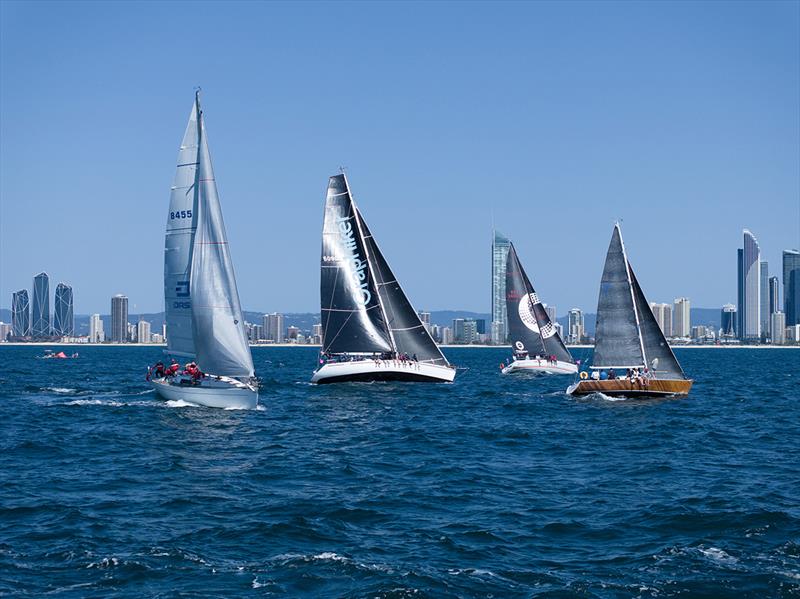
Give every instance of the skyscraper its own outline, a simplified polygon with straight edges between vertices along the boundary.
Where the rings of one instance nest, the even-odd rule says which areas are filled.
[[[72,286],[62,282],[57,285],[55,292],[54,303],[53,334],[61,337],[74,335],[73,293]]]
[[[137,324],[137,343],[151,343],[151,325],[149,321],[140,320]]]
[[[720,336],[728,338],[735,338],[737,334],[737,312],[736,307],[732,304],[725,304],[721,310],[721,331]]]
[[[787,326],[792,326],[800,324],[800,251],[796,250],[784,250],[782,255],[783,277],[784,311]]]
[[[773,276],[769,278],[769,295],[768,293],[769,302],[768,306],[770,316],[776,312],[782,311],[782,307],[780,300],[779,281],[777,276]]]
[[[674,304],[672,328],[672,337],[689,337],[691,329],[690,314],[690,302],[688,298],[683,297],[674,299]]]
[[[785,331],[786,329],[785,316],[783,312],[778,311],[771,315],[771,324],[770,339],[773,344],[784,344],[786,340]]]
[[[672,304],[651,302],[650,307],[659,326],[665,337],[671,337],[673,334]]]
[[[12,300],[12,320],[13,336],[18,337],[25,337],[30,335],[30,311],[28,291],[24,289],[13,293]]]
[[[551,322],[555,324],[557,320],[557,314],[555,305],[545,305],[545,310]]]
[[[760,250],[757,240],[749,230],[743,229],[744,240],[743,247],[739,252],[739,287],[738,294],[740,302],[738,308],[740,326],[738,330],[740,339],[750,341],[758,341],[761,335],[760,300],[761,279],[760,274]]]
[[[573,308],[568,313],[568,321],[567,342],[574,344],[581,343],[585,335],[584,322],[584,318],[581,310],[577,308]]]
[[[271,314],[265,314],[263,317],[263,326],[266,339],[275,343],[282,343],[285,339],[285,322],[284,315],[276,312]]]
[[[121,294],[119,294],[111,298],[111,342],[122,343],[127,342],[128,338],[128,297]]]
[[[31,336],[35,338],[49,337],[51,332],[49,306],[49,276],[44,272],[34,276],[33,290]]]
[[[99,314],[94,314],[90,316],[89,325],[89,343],[101,343],[105,341],[104,324]]]
[[[501,344],[506,342],[507,334],[506,311],[506,263],[510,245],[510,240],[498,232],[493,230],[492,258],[492,343]]]
[[[760,298],[759,305],[759,314],[761,333],[761,338],[762,342],[768,338],[770,333],[769,289],[769,275],[768,262],[761,260],[759,267],[759,294]]]

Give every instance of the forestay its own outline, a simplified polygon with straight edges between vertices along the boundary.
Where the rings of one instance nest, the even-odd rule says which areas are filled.
[[[517,349],[523,349],[534,355],[554,356],[560,361],[574,363],[573,359],[556,330],[522,266],[512,243],[508,251],[506,274],[506,298],[507,320],[511,343]]]
[[[424,326],[393,273],[359,211],[357,211],[362,233],[365,241],[371,266],[396,351],[417,357],[418,361],[444,365],[448,364],[446,359]]]
[[[199,110],[199,96],[196,100],[198,143],[197,199],[194,214],[196,228],[191,263],[190,289],[194,343],[199,367],[205,371],[217,375],[236,377],[253,377],[254,367],[245,329],[236,282],[217,189],[208,147],[203,116]]]
[[[615,225],[607,254],[599,292],[596,328],[596,341],[592,367],[597,368],[638,368],[644,366],[643,348],[638,325],[638,320],[634,302],[627,261],[619,225]]]
[[[323,351],[334,353],[368,353],[392,351],[391,337],[379,302],[379,295],[371,270],[356,214],[345,176],[341,174],[329,178],[325,207],[322,238],[320,291],[321,295],[321,316],[323,331]]]

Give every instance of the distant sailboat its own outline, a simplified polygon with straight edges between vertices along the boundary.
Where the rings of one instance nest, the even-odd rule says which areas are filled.
[[[230,408],[253,408],[257,405],[258,395],[252,358],[247,338],[225,229],[208,147],[198,90],[179,153],[177,170],[171,194],[165,241],[165,267],[164,271],[166,319],[168,342],[167,354],[192,361],[205,373],[203,377],[185,375],[163,376],[151,380],[151,384],[162,397],[211,407]]]
[[[522,266],[512,242],[508,252],[506,274],[506,303],[508,330],[514,353],[513,360],[501,370],[503,374],[522,371],[552,374],[569,374],[577,372],[577,367],[535,291]]]
[[[574,395],[585,395],[597,392],[612,396],[659,396],[688,395],[693,381],[686,378],[682,369],[659,327],[629,263],[622,238],[620,226],[616,223],[608,250],[599,293],[594,352],[591,368],[597,373],[607,375],[613,370],[616,378],[611,379],[588,377],[577,382],[567,389],[567,393]],[[632,378],[626,376],[628,370],[635,370],[639,375]]]
[[[348,381],[381,381],[390,380],[432,382],[452,382],[457,371],[448,362],[422,323],[396,279],[353,201],[345,174],[340,174],[329,178],[325,209],[322,240],[321,273],[321,315],[323,331],[323,344],[319,368],[313,373],[312,382],[321,384]]]

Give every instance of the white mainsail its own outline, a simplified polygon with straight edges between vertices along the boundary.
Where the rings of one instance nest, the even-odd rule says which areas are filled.
[[[252,357],[247,340],[233,267],[207,142],[203,115],[200,109],[198,92],[181,152],[194,145],[193,156],[180,157],[177,178],[181,176],[181,169],[187,169],[193,164],[194,171],[193,194],[186,192],[185,196],[193,195],[192,208],[180,206],[180,216],[175,215],[172,209],[178,185],[173,187],[173,197],[170,210],[170,221],[187,220],[188,235],[184,235],[172,246],[183,252],[187,237],[189,241],[187,277],[179,280],[175,275],[181,265],[176,261],[165,269],[165,297],[168,303],[171,298],[167,284],[175,283],[175,307],[166,314],[170,353],[185,351],[187,355],[194,355],[200,368],[211,374],[234,377],[251,377],[255,374]],[[176,324],[180,327],[178,335],[179,349],[172,342],[173,328]],[[190,334],[185,335],[184,312],[189,312]],[[170,263],[170,242],[168,241],[165,265]],[[168,226],[167,239],[178,236]],[[194,140],[186,140],[191,131],[195,134]],[[191,347],[191,352],[181,349]],[[178,315],[174,321],[169,318]]]

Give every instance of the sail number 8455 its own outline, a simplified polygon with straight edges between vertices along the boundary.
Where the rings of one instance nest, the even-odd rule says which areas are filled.
[[[190,208],[189,210],[171,211],[170,214],[170,219],[192,218],[192,211]]]

